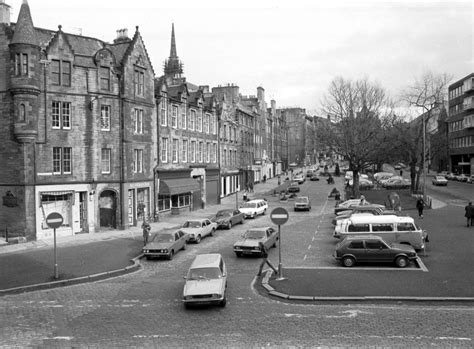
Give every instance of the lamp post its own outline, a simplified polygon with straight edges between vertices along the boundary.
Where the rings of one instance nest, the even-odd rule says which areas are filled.
[[[423,113],[422,118],[422,125],[423,129],[422,131],[423,135],[422,146],[423,155],[422,157],[423,165],[423,201],[426,202],[426,166],[425,159],[426,155],[425,146],[426,139],[425,120],[425,113]]]

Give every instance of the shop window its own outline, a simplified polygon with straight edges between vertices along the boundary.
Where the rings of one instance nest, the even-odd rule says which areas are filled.
[[[171,207],[174,208],[179,208],[186,207],[190,206],[191,199],[190,198],[191,195],[188,193],[184,194],[175,195],[171,196]]]
[[[171,197],[168,195],[158,195],[158,211],[160,212],[167,211],[171,209]]]

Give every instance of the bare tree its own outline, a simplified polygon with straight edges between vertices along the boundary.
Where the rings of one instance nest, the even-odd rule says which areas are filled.
[[[391,104],[383,88],[367,79],[352,81],[339,77],[332,81],[322,103],[323,113],[329,117],[331,121],[319,124],[318,135],[320,143],[330,148],[331,151],[341,156],[349,163],[349,167],[353,172],[353,193],[354,197],[359,197],[359,173],[365,169],[379,162],[381,150],[380,144],[385,142],[385,127],[391,115]]]
[[[449,83],[452,77],[446,74],[435,74],[431,72],[425,72],[413,82],[402,95],[402,100],[407,104],[410,109],[414,111],[419,118],[408,124],[410,129],[400,134],[403,139],[401,143],[405,145],[409,144],[409,147],[402,148],[409,162],[410,168],[410,175],[412,183],[412,192],[419,189],[420,174],[426,173],[425,166],[429,155],[426,145],[427,141],[426,136],[426,126],[437,112],[444,108],[444,103]]]

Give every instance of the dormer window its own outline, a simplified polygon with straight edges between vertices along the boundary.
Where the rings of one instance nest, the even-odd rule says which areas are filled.
[[[100,78],[99,76],[100,82],[100,87],[102,90],[106,90],[109,91],[110,89],[110,68],[108,67],[103,67],[103,66],[99,68],[99,70]]]
[[[18,76],[28,76],[28,54],[22,53],[17,53],[15,56],[15,75]]]
[[[67,61],[59,60],[54,60],[53,58],[51,65],[51,77],[53,85],[70,86],[71,84],[71,62]]]

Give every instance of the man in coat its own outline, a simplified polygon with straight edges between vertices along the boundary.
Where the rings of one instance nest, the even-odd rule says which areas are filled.
[[[472,204],[472,202],[469,202],[467,206],[465,206],[465,215],[467,222],[467,227],[472,226],[474,226],[474,207]]]

